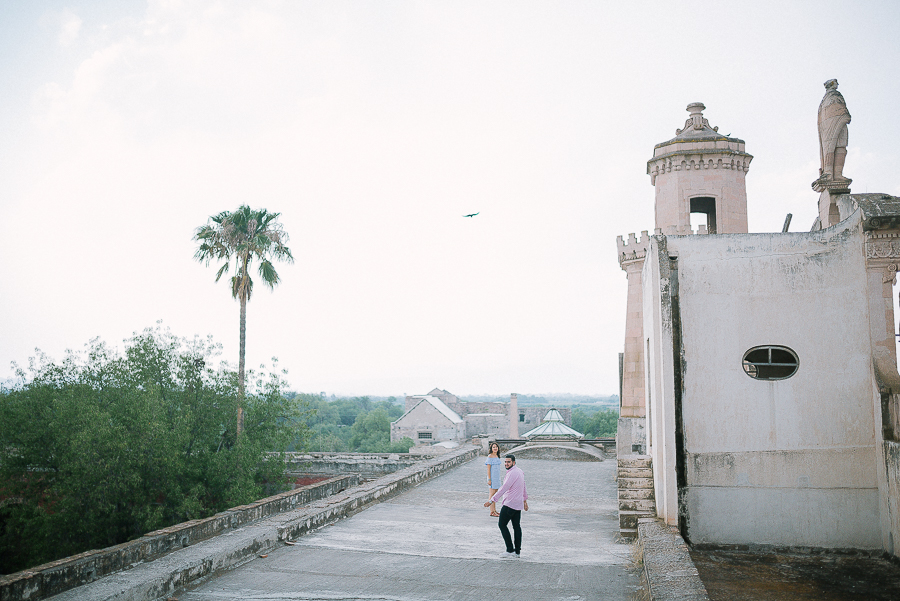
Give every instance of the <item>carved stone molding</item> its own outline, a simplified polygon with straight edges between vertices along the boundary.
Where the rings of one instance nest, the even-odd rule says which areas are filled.
[[[892,259],[896,258],[900,259],[900,235],[890,236],[868,237],[865,244],[866,260],[888,258]]]
[[[752,156],[745,153],[738,153],[730,151],[712,151],[706,152],[689,151],[685,152],[672,153],[664,157],[658,157],[648,161],[647,173],[651,176],[651,183],[655,184],[656,177],[661,174],[680,171],[720,169],[748,172]]]
[[[900,215],[881,215],[866,219],[864,225],[868,230],[883,229],[894,229],[900,227]]]
[[[827,189],[833,193],[849,193],[852,180],[844,177],[834,178],[829,174],[823,174],[810,185],[815,192],[821,193]]]

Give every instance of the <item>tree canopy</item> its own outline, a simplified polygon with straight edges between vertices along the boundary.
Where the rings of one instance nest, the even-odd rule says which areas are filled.
[[[304,445],[306,434],[302,403],[285,399],[281,374],[259,374],[245,401],[246,416],[244,436],[236,437],[237,375],[223,368],[212,369],[209,364],[220,348],[210,340],[182,340],[157,327],[133,336],[120,354],[99,340],[92,340],[84,353],[70,353],[59,363],[40,355],[31,361],[29,372],[19,369],[20,382],[0,395],[0,573],[6,573],[87,550],[118,544],[165,526],[204,517],[284,488],[284,458],[276,452]]]
[[[615,436],[617,429],[617,424],[619,415],[617,411],[600,409],[601,410],[595,410],[579,408],[575,408],[572,413],[572,427],[583,434],[587,439]]]
[[[407,437],[392,443],[390,439],[390,422],[403,415],[403,408],[391,398],[385,401],[374,402],[368,397],[341,398],[329,401],[317,395],[300,394],[310,409],[309,425],[311,430],[309,449],[313,451],[335,452],[406,453],[415,444],[413,440]]]

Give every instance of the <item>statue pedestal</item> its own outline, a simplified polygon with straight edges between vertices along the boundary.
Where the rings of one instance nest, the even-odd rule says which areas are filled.
[[[840,221],[839,211],[835,201],[838,196],[850,193],[850,187],[851,179],[842,177],[838,178],[834,178],[829,174],[824,174],[812,183],[813,190],[820,193],[818,204],[820,225],[823,229],[834,225]]]

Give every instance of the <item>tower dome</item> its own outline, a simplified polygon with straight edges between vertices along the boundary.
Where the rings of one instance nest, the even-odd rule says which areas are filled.
[[[744,233],[748,231],[745,175],[753,157],[745,152],[745,142],[740,139],[720,134],[717,127],[711,127],[702,112],[706,107],[700,102],[686,106],[690,115],[682,129],[677,129],[675,137],[654,147],[653,157],[647,162],[647,171],[655,188],[655,227],[666,234],[691,234],[691,214],[704,214],[706,233]],[[700,234],[704,228],[704,224],[700,224]]]

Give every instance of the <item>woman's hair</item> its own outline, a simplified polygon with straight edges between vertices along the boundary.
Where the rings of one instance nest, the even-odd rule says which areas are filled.
[[[497,448],[497,454],[499,458],[500,448],[498,443],[494,441],[489,443],[489,455],[494,452],[493,451],[493,447],[496,446]]]

